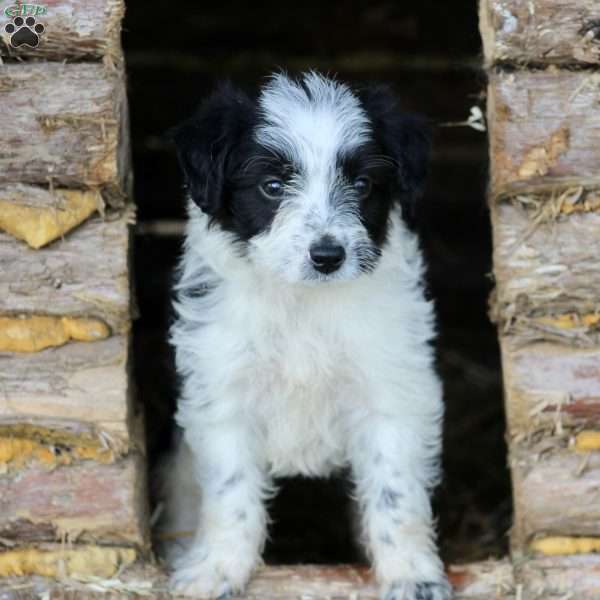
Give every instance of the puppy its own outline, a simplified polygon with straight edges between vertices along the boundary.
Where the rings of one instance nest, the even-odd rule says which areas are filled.
[[[163,470],[164,515],[161,529],[185,536],[167,546],[165,555],[173,568],[172,591],[201,598],[216,598],[242,590],[260,561],[267,530],[266,500],[274,493],[272,477],[299,474],[320,477],[349,464],[360,509],[364,541],[384,600],[446,600],[452,595],[436,547],[429,493],[438,481],[443,403],[440,383],[435,373],[430,342],[435,332],[432,305],[425,299],[422,281],[423,263],[417,239],[410,227],[413,204],[423,187],[428,161],[428,135],[421,121],[400,113],[389,89],[377,87],[354,94],[348,86],[310,71],[296,81],[278,73],[267,82],[256,101],[227,85],[208,98],[193,117],[175,130],[174,138],[189,198],[189,221],[176,286],[176,319],[171,332],[182,389],[175,418],[182,432],[177,449]]]

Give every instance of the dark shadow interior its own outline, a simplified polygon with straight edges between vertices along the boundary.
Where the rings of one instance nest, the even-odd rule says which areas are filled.
[[[418,209],[423,245],[429,260],[429,284],[439,312],[439,369],[445,384],[447,410],[443,482],[436,499],[441,545],[445,560],[463,562],[505,554],[511,514],[510,482],[507,468],[499,358],[495,330],[485,314],[490,287],[491,239],[485,198],[487,175],[486,135],[468,128],[443,125],[466,120],[471,107],[484,105],[485,78],[480,68],[480,42],[477,26],[476,0],[397,2],[389,0],[291,3],[284,0],[259,4],[229,0],[207,4],[184,0],[171,5],[151,0],[128,2],[124,39],[128,69],[138,225],[135,237],[135,282],[140,314],[134,329],[136,380],[147,412],[149,453],[154,461],[169,444],[175,395],[175,384],[166,337],[171,272],[181,247],[180,221],[184,216],[180,179],[173,152],[164,138],[165,130],[192,112],[197,102],[225,77],[252,90],[270,71],[282,66],[292,73],[314,67],[349,81],[382,81],[394,84],[407,109],[424,114],[435,124],[434,155],[429,188]],[[353,543],[349,519],[339,518],[348,508],[349,483],[342,477],[326,480],[285,480],[271,510],[273,521],[266,561],[277,563],[335,563],[361,560]]]

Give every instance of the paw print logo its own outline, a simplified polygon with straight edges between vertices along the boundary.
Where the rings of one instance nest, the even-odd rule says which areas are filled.
[[[6,24],[4,28],[5,32],[10,35],[9,41],[11,46],[15,48],[25,45],[35,48],[38,46],[41,34],[44,32],[45,28],[43,24],[37,23],[35,18],[30,16],[25,19],[19,16],[13,19],[11,23]]]

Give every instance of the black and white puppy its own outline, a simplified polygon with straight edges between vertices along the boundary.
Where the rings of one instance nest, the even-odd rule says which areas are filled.
[[[271,477],[297,474],[322,476],[341,466],[350,465],[361,510],[364,540],[385,600],[446,600],[452,595],[436,548],[429,494],[438,481],[443,403],[440,383],[434,371],[430,342],[434,334],[432,306],[424,297],[422,278],[423,264],[417,238],[409,226],[412,204],[423,186],[428,160],[428,136],[420,120],[399,113],[393,96],[385,87],[354,94],[348,86],[310,71],[295,81],[280,73],[267,81],[256,102],[230,86],[222,87],[173,133],[189,196],[189,222],[176,288],[176,319],[171,332],[182,389],[175,420],[184,432],[171,462],[163,471],[164,504],[163,530],[194,534],[168,545],[166,556],[174,570],[170,581],[173,592],[212,599],[242,590],[260,561],[267,530],[266,500],[274,491]]]

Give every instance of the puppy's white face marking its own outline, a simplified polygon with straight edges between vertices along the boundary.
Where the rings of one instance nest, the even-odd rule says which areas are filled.
[[[345,84],[326,79],[314,72],[304,76],[301,84],[282,75],[275,75],[267,86],[263,88],[259,101],[261,116],[264,121],[255,133],[259,143],[277,152],[283,152],[290,161],[301,166],[310,174],[317,173],[321,167],[329,168],[334,164],[338,153],[347,153],[370,140],[371,128],[368,117],[357,99]]]
[[[343,280],[356,278],[378,258],[379,251],[361,220],[359,195],[342,169],[341,162],[371,140],[371,124],[365,111],[347,86],[310,72],[299,83],[277,74],[264,89],[259,100],[260,123],[255,132],[255,138],[259,145],[285,160],[292,166],[293,174],[285,183],[283,198],[270,227],[249,241],[251,259],[291,282],[304,281]],[[324,239],[343,249],[345,257],[339,269],[325,274],[316,269],[309,250]]]

